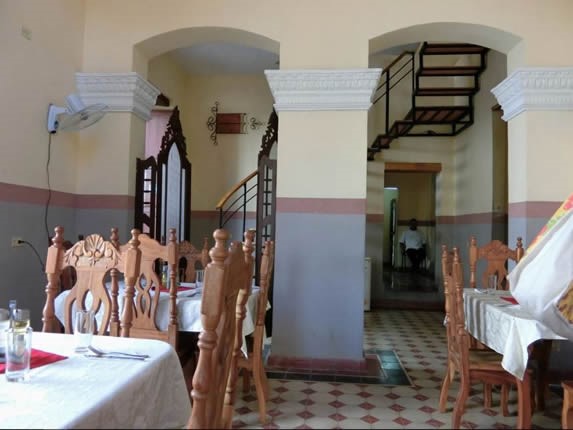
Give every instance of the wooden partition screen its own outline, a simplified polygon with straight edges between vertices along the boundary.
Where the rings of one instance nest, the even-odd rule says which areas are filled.
[[[185,138],[182,132],[178,107],[175,107],[167,125],[166,131],[162,139],[160,150],[156,157],[151,156],[144,160],[138,158],[136,164],[135,220],[134,226],[155,239],[163,243],[170,228],[176,228],[179,241],[190,239],[191,181],[191,164],[187,158]]]

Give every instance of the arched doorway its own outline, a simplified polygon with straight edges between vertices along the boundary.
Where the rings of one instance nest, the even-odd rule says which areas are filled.
[[[454,43],[488,48],[486,65],[479,79],[471,104],[470,124],[461,131],[454,128],[450,136],[429,131],[411,136],[397,137],[369,163],[367,184],[369,205],[382,213],[367,213],[367,255],[373,256],[372,302],[375,307],[384,303],[384,264],[391,258],[388,244],[390,231],[382,226],[389,223],[392,214],[387,212],[379,202],[385,201],[385,188],[394,184],[388,184],[384,166],[389,163],[439,163],[444,167],[435,178],[435,223],[432,255],[439,255],[435,249],[444,243],[463,246],[472,234],[489,241],[496,230],[500,229],[499,220],[507,220],[507,211],[500,213],[495,183],[500,173],[493,140],[491,107],[495,101],[489,90],[507,77],[507,54],[521,41],[518,36],[499,29],[468,23],[455,23],[436,22],[407,27],[381,35],[370,40],[370,67],[381,67],[386,70],[404,51],[412,51],[411,61],[403,66],[398,64],[397,78],[408,75],[398,83],[393,83],[394,102],[403,105],[404,112],[397,114],[397,119],[418,113],[412,110],[416,96],[415,106],[440,106],[451,103],[454,108],[464,102],[463,96],[455,94],[437,100],[414,92],[424,77],[420,75],[422,62],[430,68],[467,67],[474,65],[471,55],[450,56],[446,59],[435,56],[421,58],[423,43]],[[369,113],[369,145],[373,143],[388,121],[388,103],[375,103]],[[449,80],[456,86],[464,86],[464,80],[449,76],[442,76],[431,86],[444,87]],[[439,275],[434,277],[440,291]],[[507,167],[501,174],[507,176]]]

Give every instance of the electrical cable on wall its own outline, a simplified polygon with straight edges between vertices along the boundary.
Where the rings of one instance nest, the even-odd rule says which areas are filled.
[[[45,272],[45,266],[43,261],[41,257],[33,245],[29,242],[25,240],[20,239],[19,242],[19,243],[28,245],[33,251],[37,257],[39,261],[40,265],[42,269],[42,272]]]
[[[50,234],[48,224],[48,212],[51,199],[51,190],[50,177],[49,168],[51,156],[51,148],[52,134],[54,133],[49,133],[48,146],[48,153],[46,165],[46,171],[47,183],[48,195],[45,207],[44,220],[45,228],[49,247],[51,245],[50,240]]]

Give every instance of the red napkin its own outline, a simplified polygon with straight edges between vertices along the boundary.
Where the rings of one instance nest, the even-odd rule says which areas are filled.
[[[42,350],[32,349],[31,353],[30,368],[34,368],[49,364],[55,362],[68,358],[68,357],[43,351]],[[0,374],[5,372],[5,363],[0,363]]]
[[[513,304],[519,304],[516,299],[510,296],[502,296],[501,299],[502,299],[509,302]]]

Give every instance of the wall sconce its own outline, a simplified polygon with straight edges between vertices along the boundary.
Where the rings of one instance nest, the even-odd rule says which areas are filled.
[[[214,105],[211,109],[211,115],[207,121],[207,128],[211,133],[210,138],[214,145],[218,145],[217,134],[246,134],[246,113],[219,113],[218,110],[219,103],[216,101]]]
[[[255,130],[256,130],[262,126],[263,124],[264,123],[258,120],[254,117],[251,117],[249,121],[250,125],[250,129]]]

